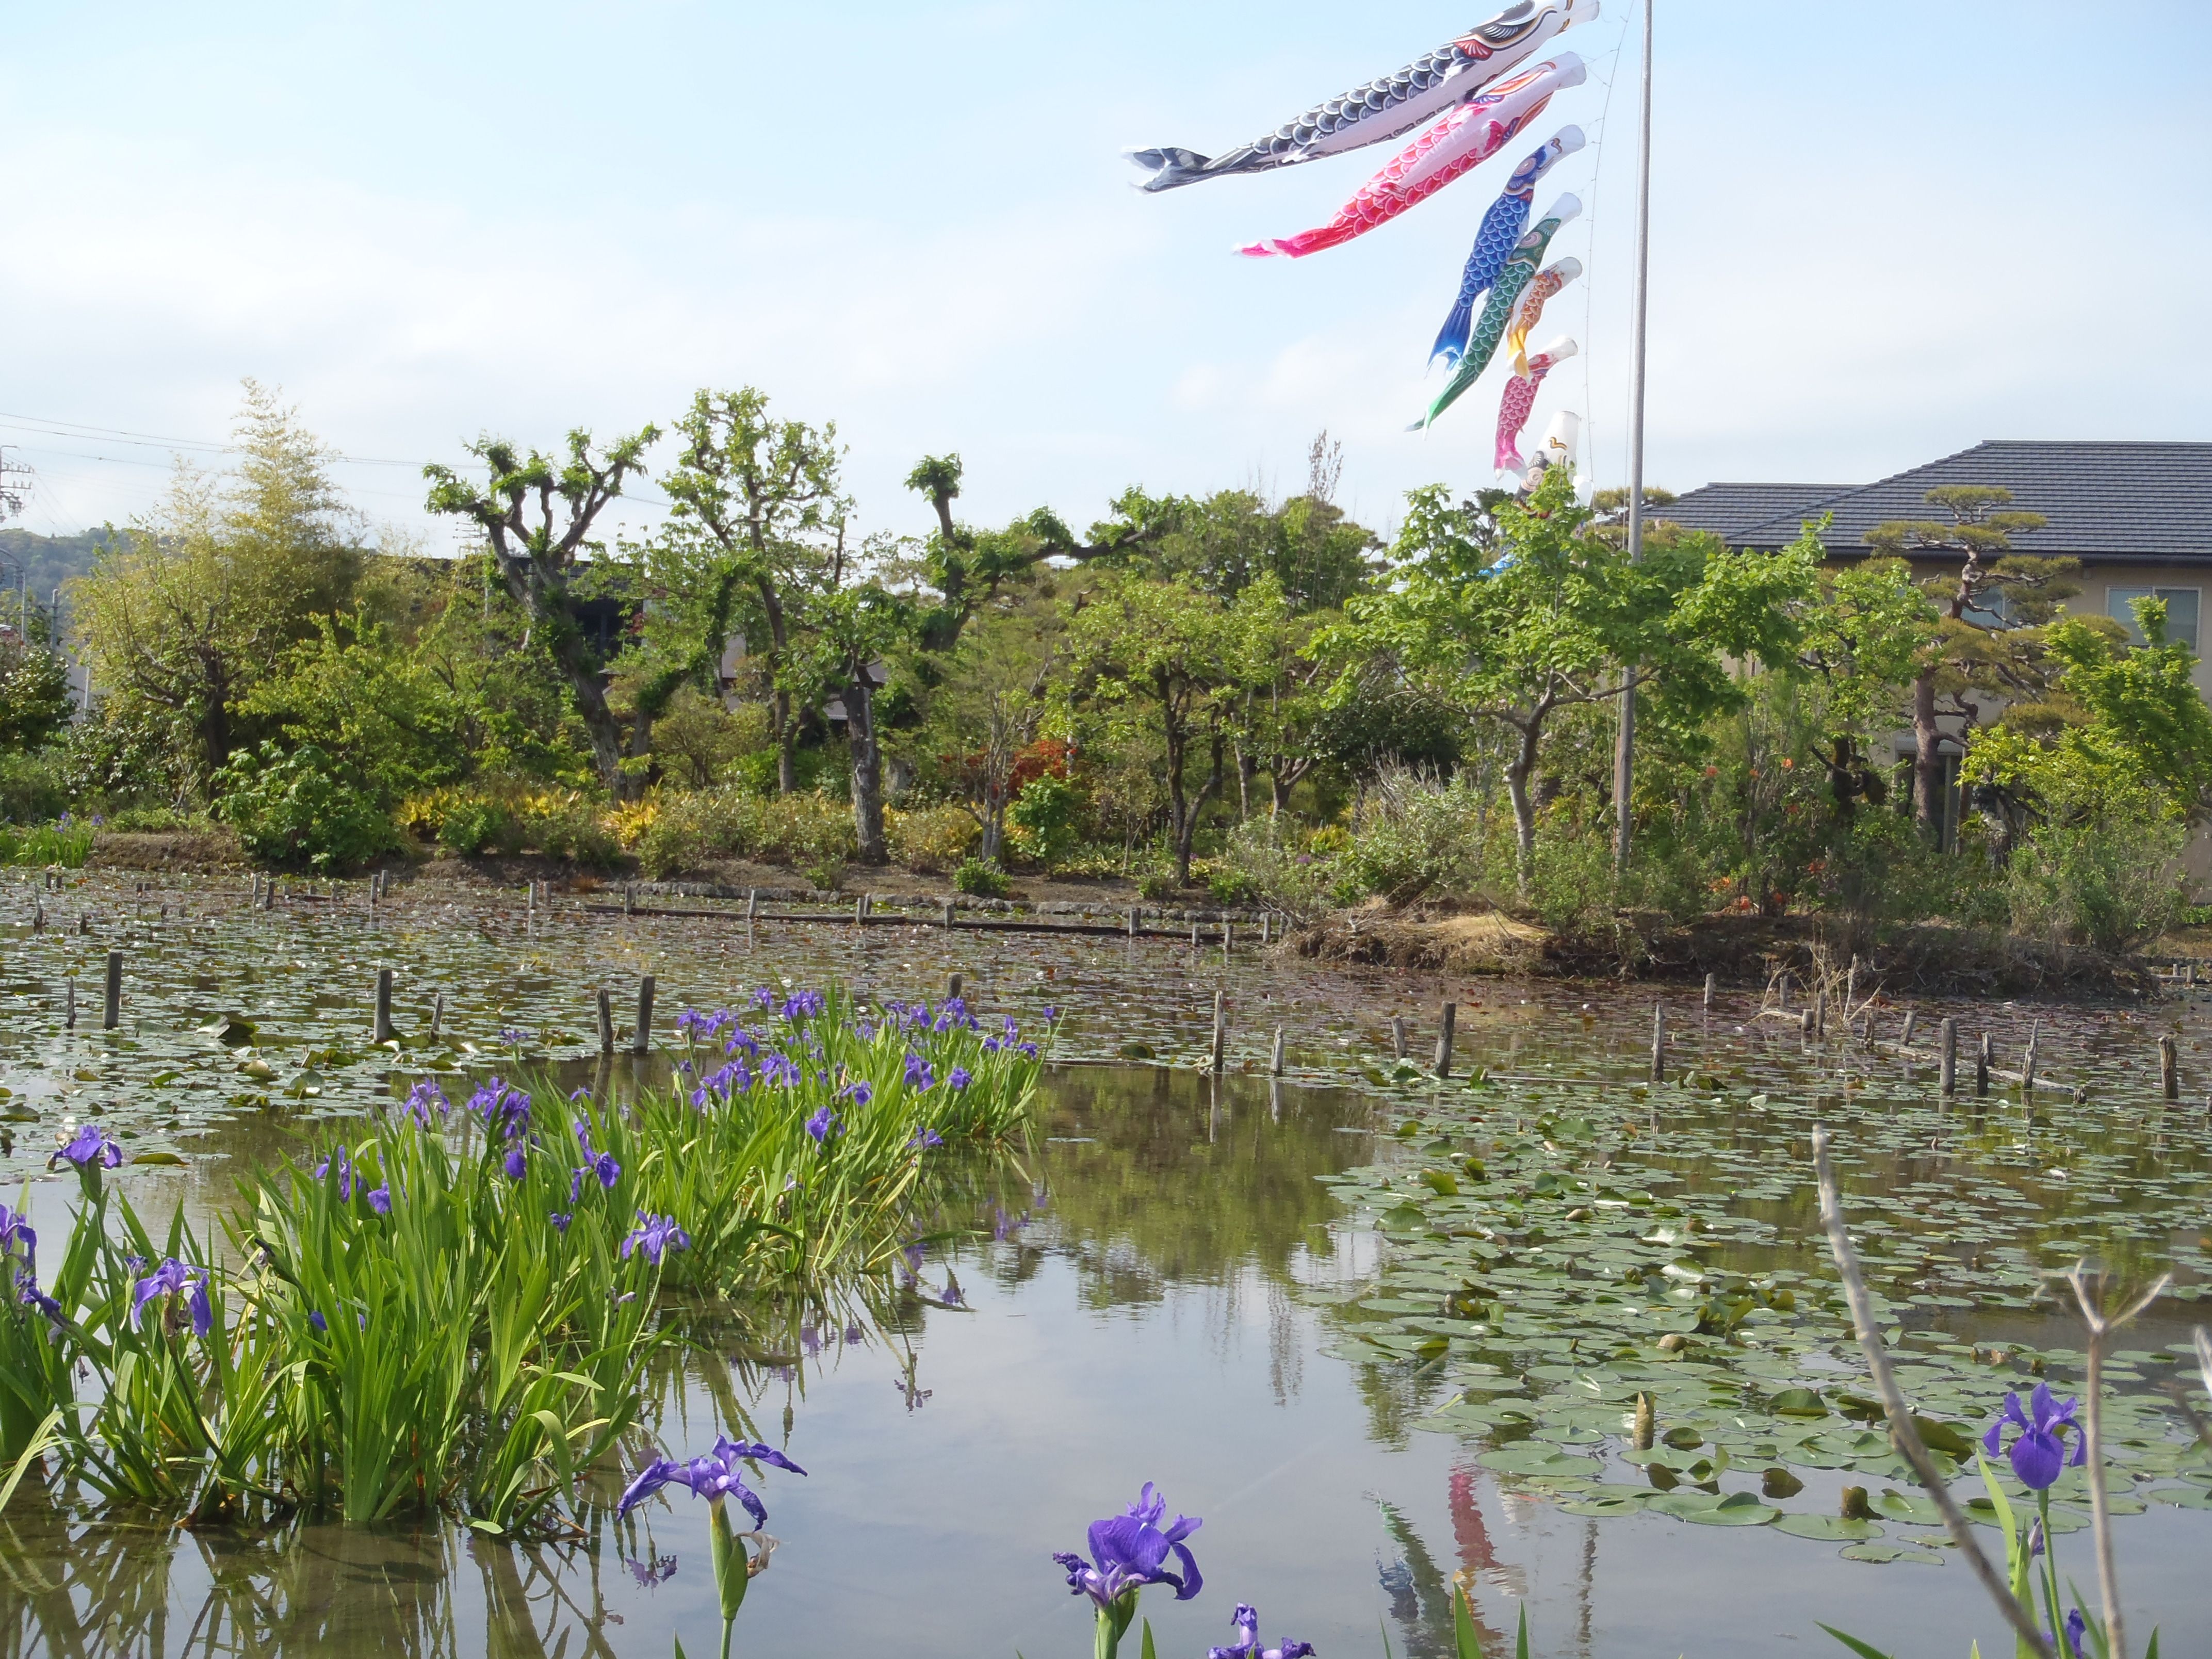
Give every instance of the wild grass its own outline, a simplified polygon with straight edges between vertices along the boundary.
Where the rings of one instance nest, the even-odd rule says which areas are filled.
[[[65,817],[52,823],[29,825],[0,824],[0,866],[82,867],[88,859],[95,834],[93,825]]]

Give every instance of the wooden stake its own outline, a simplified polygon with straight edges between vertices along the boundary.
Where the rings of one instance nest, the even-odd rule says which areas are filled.
[[[1825,1039],[1826,1002],[1825,988],[1817,989],[1812,1012],[1812,1023],[1813,1033],[1817,1038]]]
[[[2178,1100],[2179,1086],[2177,1044],[2173,1037],[2167,1036],[2159,1038],[2160,1072],[2162,1097],[2167,1100]]]
[[[2022,1099],[2032,1102],[2038,1066],[2039,1039],[2039,1022],[2032,1022],[2030,1033],[2026,1048],[2022,1067]]]
[[[1402,1016],[1394,1015],[1390,1020],[1395,1058],[1401,1062],[1408,1058],[1408,1047],[1406,1024]]]
[[[1450,1071],[1455,1022],[1456,1004],[1447,1000],[1442,1005],[1440,1030],[1435,1053],[1434,1074],[1440,1079],[1447,1077]]]
[[[632,880],[623,883],[623,914],[627,916],[637,914],[637,884]]]
[[[611,1055],[615,1047],[614,1029],[610,993],[602,986],[597,989],[595,995],[600,1053]]]
[[[1272,944],[1271,913],[1263,911],[1261,917],[1261,943],[1263,947]]]
[[[1939,1089],[1943,1097],[1954,1097],[1957,1091],[1957,1025],[1954,1018],[1946,1018],[1940,1023]]]
[[[74,1030],[76,1019],[76,983],[75,976],[65,979],[65,1030]]]
[[[1226,1031],[1225,994],[1217,989],[1213,1000],[1213,1021],[1211,1060],[1211,1070],[1216,1073],[1222,1073],[1224,1066]]]
[[[757,888],[748,890],[746,920],[750,925],[756,920],[758,895]]]
[[[962,1000],[963,981],[962,974],[954,971],[948,977],[947,1001]]]
[[[441,990],[434,994],[429,1030],[430,1036],[434,1038],[441,1036],[444,993]]]
[[[1784,970],[1778,977],[1778,1006],[1785,1008],[1789,1006],[1789,995],[1790,988],[1791,977],[1788,971]]]
[[[1986,1097],[1993,1057],[1992,1042],[1989,1033],[1985,1031],[1980,1036],[1976,1064],[1975,1093],[1978,1097]]]
[[[378,969],[375,983],[373,1022],[373,1042],[381,1044],[390,1040],[392,1034],[391,1008],[394,970],[387,967]]]
[[[956,907],[954,899],[948,898],[945,901],[944,910],[944,927],[949,931],[954,928]]]
[[[1703,997],[1703,1010],[1709,1013],[1715,1008],[1717,999],[1717,981],[1716,974],[1709,972],[1705,977]]]
[[[1270,1067],[1271,1075],[1279,1077],[1283,1074],[1285,1068],[1285,1029],[1279,1025],[1273,1029],[1271,1053]]]
[[[1917,1021],[1917,1012],[1908,1010],[1905,1015],[1899,1044],[1901,1048],[1909,1048],[1911,1043]]]
[[[1222,924],[1222,933],[1221,939],[1223,957],[1225,963],[1229,960],[1232,944],[1233,924],[1224,919]]]
[[[1132,906],[1128,912],[1127,921],[1127,936],[1133,939],[1137,935],[1139,926],[1139,908]]]
[[[124,952],[112,950],[106,956],[103,1014],[103,1029],[114,1030],[119,1023],[119,1010],[124,968]]]
[[[1808,1042],[1813,1039],[1815,1030],[1815,1010],[1808,1005],[1802,1010],[1799,1019],[1802,1037]]]
[[[1200,923],[1194,919],[1191,924],[1191,931],[1190,944],[1194,950],[1200,945]]]
[[[1665,1075],[1666,1028],[1663,1004],[1655,1004],[1650,1058],[1650,1074],[1653,1082],[1663,1081]]]
[[[1857,986],[1859,975],[1859,957],[1855,954],[1850,959],[1847,974],[1844,1005],[1844,1015],[1847,1024],[1851,1018],[1853,1009],[1857,1000]]]
[[[648,975],[641,979],[638,997],[638,1012],[632,1053],[641,1057],[649,1053],[655,982],[654,976]]]

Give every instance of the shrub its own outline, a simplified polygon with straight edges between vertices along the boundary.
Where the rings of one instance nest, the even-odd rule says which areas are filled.
[[[287,755],[273,742],[264,742],[256,750],[242,750],[215,777],[216,813],[235,829],[250,854],[269,863],[308,866],[319,870],[352,868],[398,845],[392,819],[368,791],[318,745],[306,744]]]
[[[1164,868],[1154,868],[1145,872],[1139,876],[1136,884],[1139,896],[1146,900],[1162,900],[1176,896],[1180,890],[1174,872]]]
[[[2178,860],[2186,834],[2179,824],[2093,820],[2077,824],[2045,823],[2032,830],[2008,866],[2005,890],[2014,932],[2054,944],[2083,945],[2110,952],[2124,952],[2151,941],[2171,927],[2179,913],[2184,896]]]
[[[64,814],[58,823],[21,828],[0,823],[0,863],[11,866],[82,867],[88,859],[94,836],[92,824]]]
[[[1030,781],[1009,805],[1008,817],[1012,832],[1010,838],[1025,855],[1048,869],[1073,850],[1076,840],[1075,822],[1082,800],[1076,788],[1062,776],[1048,773]]]
[[[857,837],[848,805],[828,797],[808,793],[765,799],[738,787],[724,787],[661,799],[658,813],[639,834],[634,848],[643,870],[655,879],[723,858],[750,858],[791,866],[810,872],[846,863],[858,854]]]
[[[1207,890],[1217,902],[1226,905],[1241,905],[1251,902],[1260,896],[1259,884],[1251,875],[1231,864],[1220,863],[1212,869],[1207,877]]]
[[[58,756],[15,752],[0,753],[0,819],[16,823],[39,823],[60,817],[69,805],[69,796]]]
[[[1486,803],[1464,775],[1447,784],[1403,771],[1387,773],[1378,779],[1372,808],[1353,836],[1349,866],[1365,890],[1401,904],[1431,891],[1469,895],[1482,890],[1487,872],[1484,844],[1486,825]]]
[[[994,862],[971,858],[962,863],[954,874],[952,884],[957,891],[972,896],[994,898],[1004,897],[1010,889],[1006,873]]]
[[[450,804],[441,816],[434,832],[441,846],[465,856],[477,856],[489,852],[512,854],[520,851],[523,844],[520,824],[504,803],[489,796],[465,796]]]
[[[891,857],[896,863],[916,872],[938,872],[958,867],[970,854],[981,836],[981,830],[969,812],[956,806],[942,806],[910,811],[886,811],[886,833]]]
[[[568,859],[580,864],[604,866],[616,862],[621,854],[618,840],[600,805],[578,791],[541,791],[517,799],[512,809],[520,844],[549,857]]]
[[[1214,861],[1209,884],[1223,902],[1242,902],[1257,897],[1291,915],[1310,916],[1338,902],[1329,890],[1345,876],[1341,861],[1306,851],[1293,852],[1271,836],[1271,824],[1257,819],[1231,831],[1220,859]],[[1350,845],[1350,836],[1338,829],[1339,850]],[[1342,903],[1356,902],[1359,896],[1356,886]],[[1296,841],[1310,845],[1312,838],[1299,836]]]

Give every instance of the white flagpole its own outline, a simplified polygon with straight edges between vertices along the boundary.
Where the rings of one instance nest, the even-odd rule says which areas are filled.
[[[1632,562],[1640,562],[1643,548],[1645,375],[1651,138],[1653,7],[1656,0],[1644,0],[1639,159],[1632,319],[1628,526],[1628,552]],[[1625,872],[1630,857],[1632,825],[1631,801],[1633,777],[1635,665],[1629,664],[1620,696],[1615,762],[1616,866]]]

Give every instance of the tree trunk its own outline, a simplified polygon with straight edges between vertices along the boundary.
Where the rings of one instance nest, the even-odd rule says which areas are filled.
[[[1517,728],[1521,740],[1515,756],[1505,769],[1505,780],[1515,817],[1516,836],[1516,890],[1521,900],[1527,901],[1531,894],[1535,833],[1535,808],[1528,786],[1538,758],[1541,726],[1534,720]]]
[[[1914,809],[1918,827],[1931,843],[1940,842],[1943,817],[1941,782],[1940,729],[1937,724],[1935,670],[1932,666],[1917,676],[1913,683],[1912,719],[1916,744],[1914,770]]]
[[[844,693],[848,743],[852,765],[852,793],[860,863],[878,866],[889,861],[884,814],[880,744],[872,716],[872,686],[866,665],[861,665]]]
[[[639,786],[622,770],[625,744],[623,723],[608,705],[601,671],[573,616],[565,584],[539,569],[532,560],[501,554],[498,561],[507,591],[535,623],[544,625],[550,654],[568,683],[592,747],[595,764],[612,798],[620,802],[635,798]]]
[[[777,787],[779,795],[787,796],[796,792],[795,746],[797,732],[791,709],[791,700],[787,691],[779,690],[771,697],[770,707],[772,729],[778,750]]]
[[[1190,883],[1190,869],[1196,823],[1206,804],[1221,793],[1225,781],[1224,761],[1225,738],[1218,734],[1212,739],[1211,766],[1208,779],[1194,800],[1182,811],[1176,827],[1176,849],[1178,884],[1188,888]],[[1176,794],[1180,803],[1182,793],[1178,764]]]

